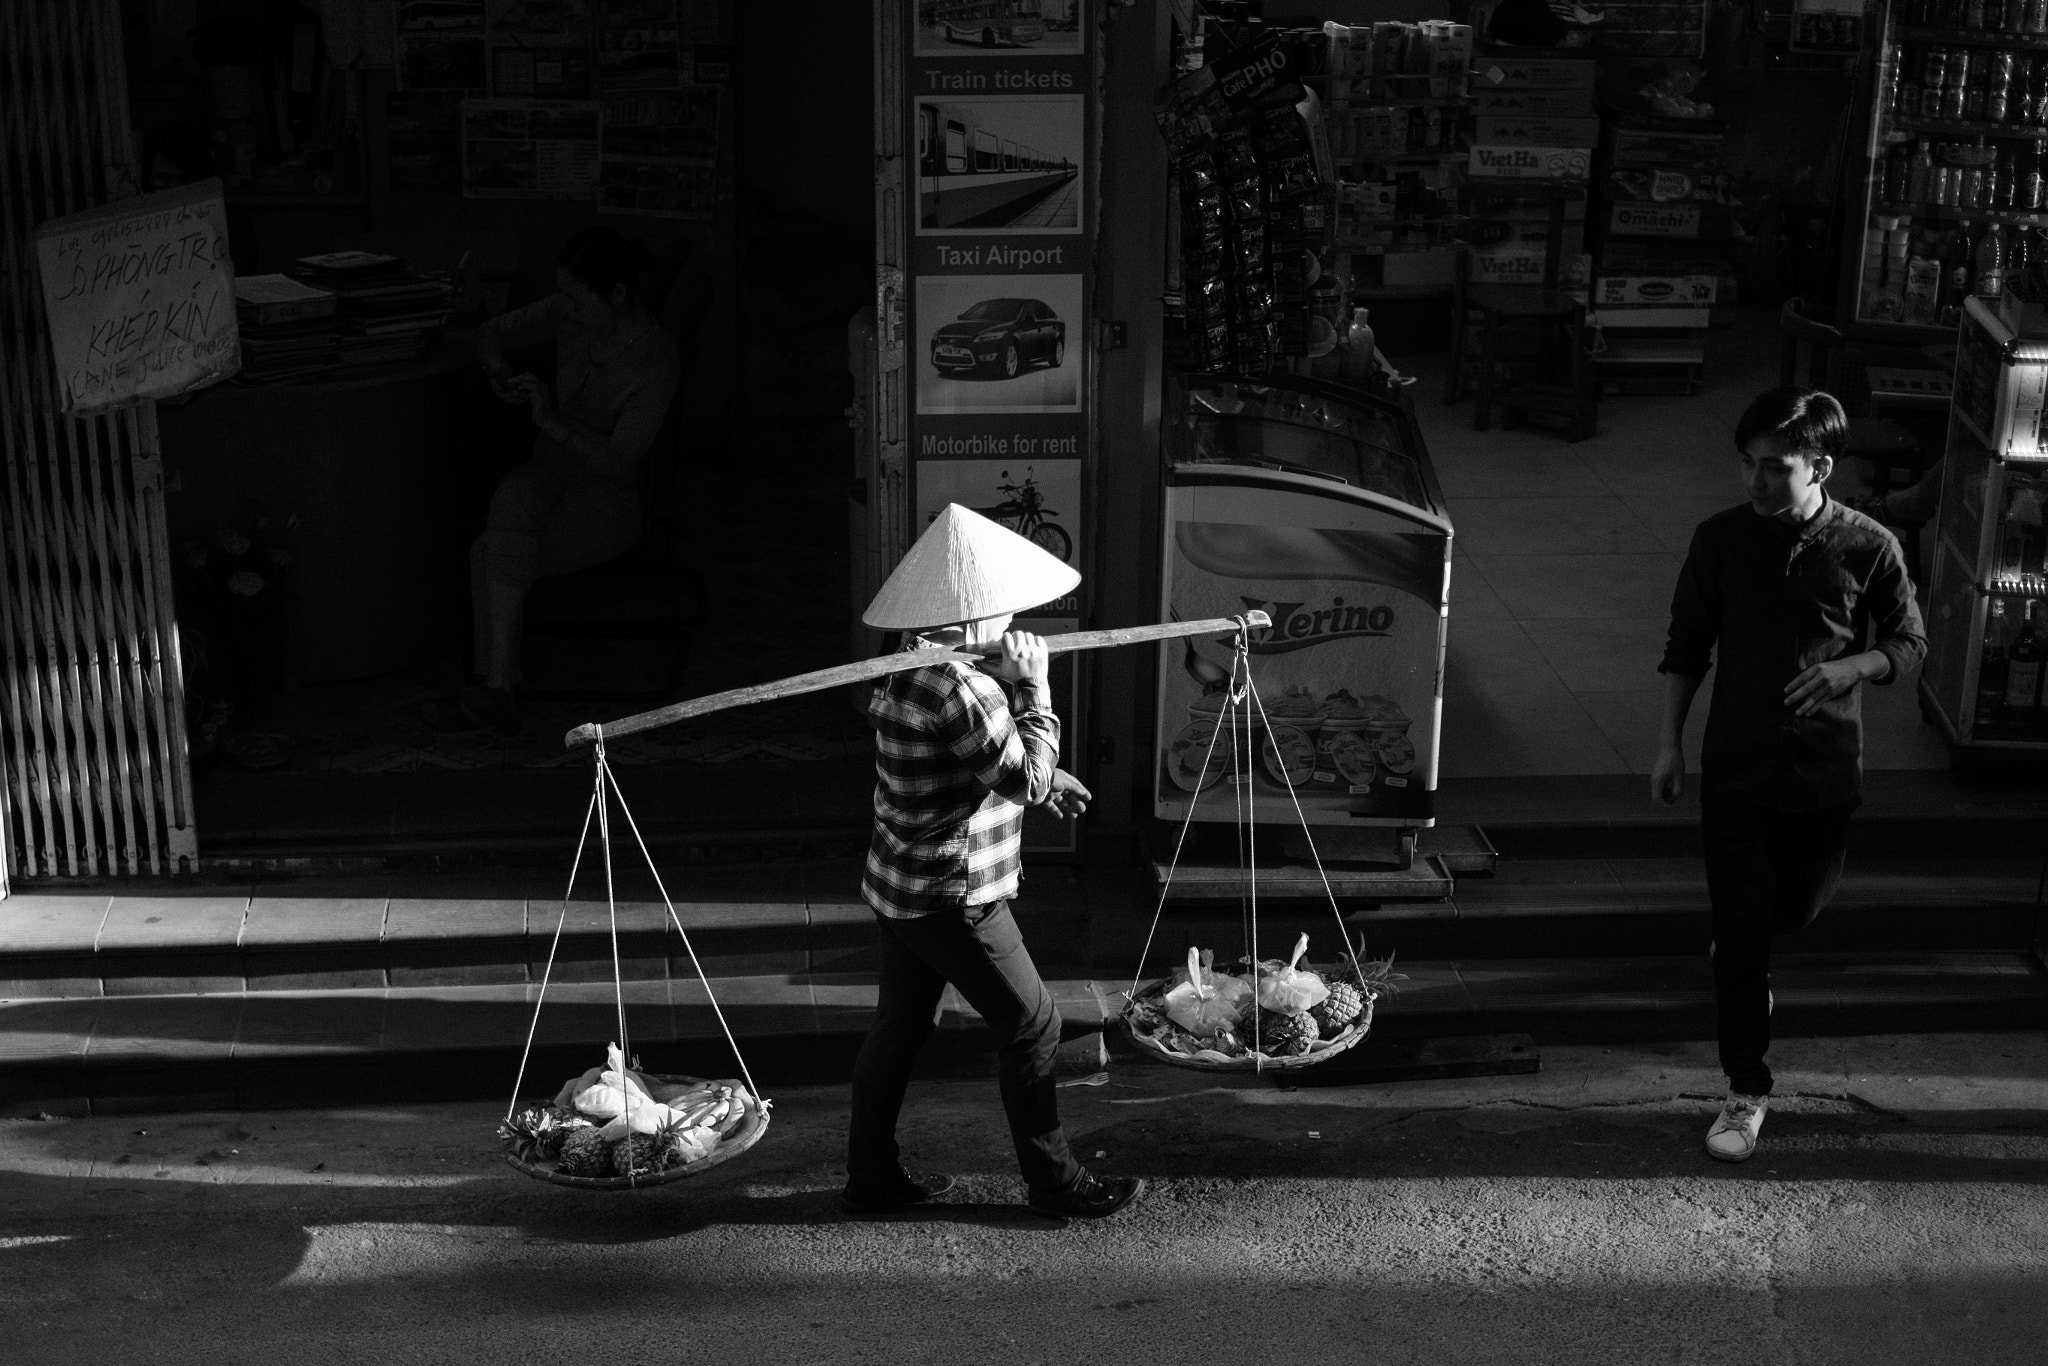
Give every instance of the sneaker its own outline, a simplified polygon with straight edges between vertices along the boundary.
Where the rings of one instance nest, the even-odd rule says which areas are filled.
[[[843,1189],[840,1201],[843,1210],[850,1214],[862,1215],[883,1212],[927,1200],[953,1190],[956,1183],[953,1176],[941,1173],[922,1172],[916,1173],[904,1172],[899,1184],[873,1191],[858,1189],[850,1185]]]
[[[1722,1111],[1710,1129],[1706,1139],[1706,1147],[1710,1156],[1723,1161],[1736,1162],[1747,1160],[1754,1154],[1767,1103],[1767,1097],[1747,1095],[1731,1091]]]
[[[1102,1218],[1114,1214],[1142,1194],[1146,1184],[1142,1178],[1126,1177],[1104,1180],[1084,1171],[1072,1186],[1056,1192],[1031,1192],[1028,1206],[1034,1213],[1051,1218]]]

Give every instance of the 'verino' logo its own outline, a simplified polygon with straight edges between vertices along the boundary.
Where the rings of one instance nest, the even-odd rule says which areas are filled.
[[[1273,622],[1272,627],[1252,632],[1248,644],[1249,653],[1267,655],[1290,652],[1336,639],[1389,636],[1394,620],[1394,610],[1386,605],[1347,605],[1342,597],[1332,598],[1330,608],[1313,608],[1302,602],[1289,602],[1241,597],[1245,607],[1266,612]]]

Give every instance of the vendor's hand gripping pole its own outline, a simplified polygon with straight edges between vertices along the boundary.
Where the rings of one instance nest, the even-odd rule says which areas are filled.
[[[997,644],[899,652],[767,683],[752,685],[662,707],[607,723],[585,723],[565,733],[565,745],[569,748],[652,729],[721,710],[862,682],[893,673],[947,662],[978,663],[1001,652]],[[1206,635],[1232,635],[1271,627],[1271,619],[1264,611],[1250,610],[1240,616],[1078,632],[1045,637],[1049,655]]]

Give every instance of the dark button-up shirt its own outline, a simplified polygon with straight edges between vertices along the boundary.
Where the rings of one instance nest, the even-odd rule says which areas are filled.
[[[1829,498],[1810,521],[1796,528],[1740,505],[1708,519],[1696,529],[1674,593],[1668,646],[1659,670],[1702,680],[1720,653],[1701,759],[1703,800],[1738,802],[1786,811],[1810,811],[1841,805],[1858,798],[1861,780],[1860,686],[1798,718],[1783,697],[1789,681],[1809,666],[1875,649],[1888,656],[1891,669],[1876,682],[1891,683],[1911,671],[1926,653],[1926,637],[1904,557],[1896,539],[1879,523]]]

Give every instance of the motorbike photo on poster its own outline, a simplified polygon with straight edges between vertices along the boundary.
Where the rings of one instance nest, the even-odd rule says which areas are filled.
[[[1049,520],[1061,515],[1046,506],[1032,467],[1027,467],[1023,480],[1013,482],[1007,469],[1000,471],[997,491],[1005,497],[994,505],[973,507],[969,510],[999,523],[1065,562],[1072,562],[1073,540],[1065,529]],[[927,524],[937,516],[935,509],[926,516]]]

